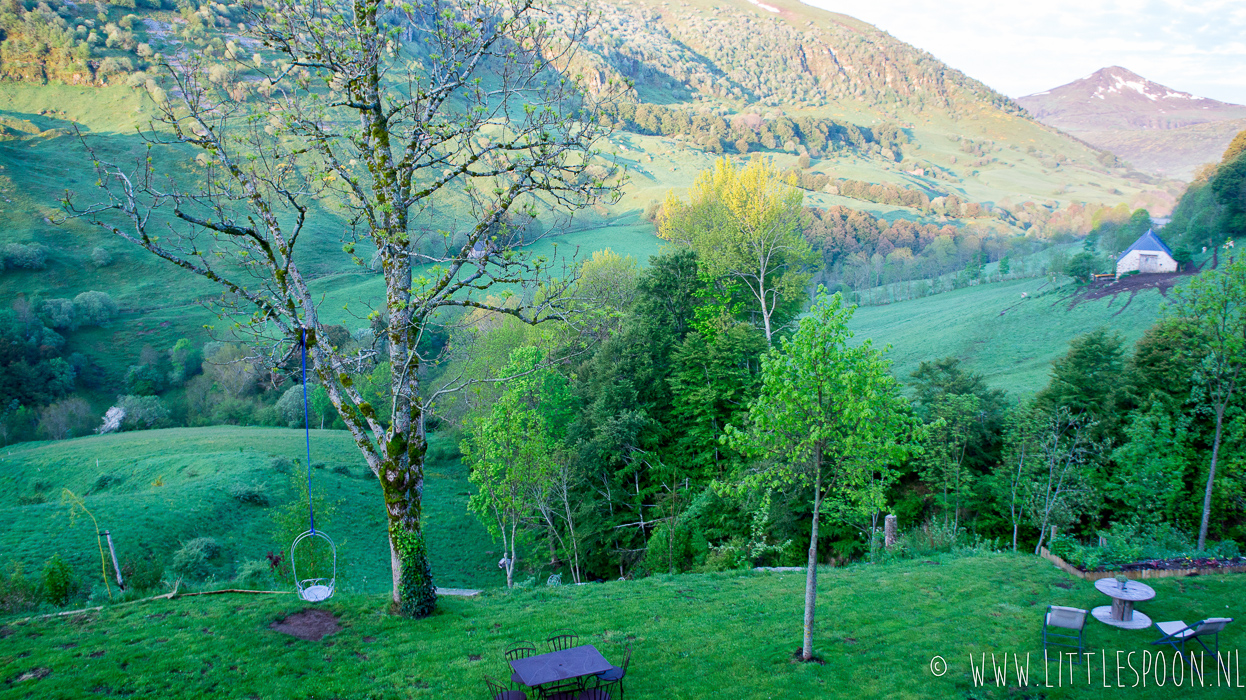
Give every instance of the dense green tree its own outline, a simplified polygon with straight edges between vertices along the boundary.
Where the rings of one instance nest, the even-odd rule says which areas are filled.
[[[1239,154],[1232,159],[1222,163],[1210,184],[1211,189],[1217,201],[1222,208],[1221,230],[1226,237],[1233,238],[1246,234],[1246,155]]]
[[[745,324],[735,324],[713,334],[691,333],[673,355],[671,373],[668,379],[673,396],[672,427],[675,431],[672,449],[686,469],[702,483],[712,479],[721,479],[734,463],[734,455],[717,440],[728,425],[739,426],[750,400],[756,395],[760,365],[759,359],[766,347],[765,337],[757,329]]]
[[[1174,301],[1169,313],[1190,326],[1197,340],[1192,349],[1192,358],[1197,363],[1194,379],[1194,399],[1214,414],[1215,425],[1204,495],[1198,542],[1199,549],[1204,549],[1210,523],[1214,484],[1227,413],[1238,390],[1246,364],[1246,260],[1236,260],[1218,269],[1200,274],[1187,285],[1174,291]]]
[[[1096,422],[1094,436],[1096,440],[1105,437],[1118,441],[1122,406],[1126,399],[1126,389],[1124,381],[1124,339],[1120,334],[1102,328],[1078,336],[1073,339],[1065,356],[1053,362],[1052,374],[1048,385],[1036,397],[1039,406],[1047,410],[1054,410],[1059,407],[1067,408],[1073,415],[1084,415],[1088,420]]]

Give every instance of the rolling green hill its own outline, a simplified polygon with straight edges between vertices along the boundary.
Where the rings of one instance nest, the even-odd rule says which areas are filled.
[[[90,519],[79,511],[75,518],[61,498],[63,488],[82,496],[101,527],[112,532],[120,561],[136,563],[150,557],[168,566],[176,549],[192,538],[213,537],[222,549],[211,568],[218,580],[230,580],[246,560],[263,560],[267,552],[288,549],[274,529],[272,509],[294,500],[296,483],[307,477],[299,467],[274,467],[274,455],[300,460],[304,452],[303,433],[297,430],[235,427],[215,427],[131,432],[48,443],[27,443],[3,449],[0,461],[0,552],[29,571],[38,571],[46,559],[59,552],[88,585],[99,583],[99,556]],[[373,592],[388,590],[390,580],[385,518],[379,488],[346,431],[317,430],[312,434],[312,449],[314,489],[323,493],[336,512],[319,514],[320,526],[339,543],[339,585],[348,591]],[[465,472],[448,441],[434,434],[426,476],[425,506],[430,525],[428,540],[437,584],[444,587],[483,587],[497,584],[496,561],[488,535],[466,508],[468,488]],[[270,506],[239,501],[232,492],[237,486],[259,486]]]
[[[1035,393],[1047,384],[1052,361],[1066,354],[1071,338],[1104,326],[1122,334],[1129,348],[1158,317],[1165,298],[1156,290],[1129,292],[1088,300],[1071,283],[1055,288],[1045,277],[983,284],[915,300],[858,308],[850,325],[858,339],[871,338],[876,346],[890,345],[894,374],[904,382],[922,361],[949,356],[959,357],[967,368],[982,374],[990,385],[1005,389],[1015,397]]]
[[[807,176],[827,175],[828,185],[806,194],[806,203],[816,207],[847,206],[891,222],[900,219],[992,231],[1004,236],[1053,234],[1045,220],[1075,203],[1145,205],[1159,215],[1173,198],[1169,187],[1112,164],[1102,153],[1028,118],[1013,102],[922,51],[857,20],[785,0],[762,5],[744,0],[666,4],[650,0],[616,0],[603,7],[602,23],[583,46],[584,60],[602,74],[633,79],[636,103],[678,111],[689,127],[658,131],[621,124],[606,147],[629,169],[630,181],[618,205],[584,211],[562,232],[537,244],[541,250],[578,251],[580,258],[607,247],[644,261],[662,245],[639,214],[674,190],[678,195],[723,152],[740,161],[760,152],[785,170],[807,164]],[[153,58],[143,47],[170,55],[194,49],[220,58],[245,21],[240,4],[206,3],[175,10],[170,3],[149,2],[133,7],[60,4],[6,19],[6,63],[0,72],[0,245],[40,243],[48,252],[46,268],[0,270],[0,300],[68,298],[92,289],[110,293],[122,309],[111,325],[69,333],[66,352],[87,354],[104,374],[95,386],[82,390],[98,415],[110,404],[146,345],[162,353],[183,337],[197,347],[210,338],[203,326],[227,327],[203,307],[219,290],[80,221],[58,222],[59,200],[68,189],[80,204],[98,201],[95,179],[73,129],[82,130],[102,152],[121,161],[141,154],[141,141],[134,132],[153,116],[152,88],[146,82]],[[303,238],[300,268],[310,273],[326,319],[359,329],[368,304],[379,298],[379,278],[341,255],[341,217],[322,207]],[[893,185],[930,199],[952,196],[982,206],[964,215],[845,196],[836,184],[839,180]],[[69,56],[63,66],[44,61],[40,77],[19,68],[25,33],[56,25],[57,39],[89,47],[86,75]],[[822,144],[784,130],[811,120],[835,121],[844,133],[865,135]],[[1001,366],[983,355],[983,366],[1006,382],[1010,367],[1029,375],[1020,384],[1032,387],[1045,360]],[[913,337],[912,364],[922,348],[972,359],[950,335],[946,353],[922,335]],[[878,322],[879,336],[899,349],[908,342],[903,323]],[[1059,224],[1083,233],[1092,224],[1089,208]],[[1068,337],[1052,334],[1052,347],[1034,350],[1038,359],[1061,353]],[[172,153],[170,166],[183,176],[196,174],[194,162]],[[904,310],[899,305],[862,313],[873,319]],[[113,259],[107,266],[92,262],[97,247]],[[745,154],[736,146],[740,134],[752,139]]]

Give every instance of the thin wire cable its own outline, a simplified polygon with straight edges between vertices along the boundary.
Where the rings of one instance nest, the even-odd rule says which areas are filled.
[[[302,331],[302,383],[305,419],[305,432],[308,478],[308,496],[310,531],[315,535],[314,514],[311,492],[311,481],[312,473],[310,443],[310,427],[306,377],[307,335],[307,331],[305,327]]]

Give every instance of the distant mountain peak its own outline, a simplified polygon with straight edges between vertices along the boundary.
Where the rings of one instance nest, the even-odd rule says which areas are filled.
[[[1037,120],[1075,135],[1098,147],[1107,149],[1148,170],[1170,176],[1188,177],[1199,164],[1212,160],[1215,153],[1221,152],[1238,128],[1237,122],[1246,119],[1246,107],[1221,102],[1164,86],[1120,66],[1110,66],[1062,86],[1016,99]]]
[[[1096,87],[1090,98],[1107,100],[1113,93],[1125,93],[1130,90],[1153,102],[1164,100],[1189,100],[1198,101],[1207,99],[1160,85],[1120,66],[1112,66],[1095,72],[1081,80],[1091,82]]]
[[[1164,86],[1120,66],[1110,66],[1062,86],[1017,99],[1036,119],[1069,131],[1096,130],[1104,128],[1169,129],[1231,118],[1246,116],[1246,107],[1224,103]]]

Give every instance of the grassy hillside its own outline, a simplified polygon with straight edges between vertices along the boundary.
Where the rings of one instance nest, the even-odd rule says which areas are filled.
[[[1086,649],[1095,653],[1089,685],[1084,665],[1072,676],[1052,663],[1045,679],[1040,638],[1042,614],[1049,603],[1089,608],[1108,601],[1089,583],[1071,578],[1033,556],[992,555],[823,570],[819,577],[819,614],[814,647],[825,663],[796,664],[790,659],[799,642],[804,577],[800,574],[733,572],[705,575],[662,576],[633,581],[493,594],[477,599],[442,599],[434,617],[418,622],[386,616],[381,597],[339,596],[320,607],[337,615],[342,630],[320,641],[303,641],[271,631],[268,625],[308,606],[290,596],[216,596],[152,602],[95,613],[0,626],[0,677],[5,698],[65,698],[82,696],[289,698],[485,698],[481,675],[509,676],[502,652],[515,641],[544,639],[556,630],[570,629],[598,648],[609,661],[620,664],[625,644],[634,648],[623,697],[671,700],[722,698],[1093,698],[1113,693],[1127,698],[1240,697],[1241,690],[1216,686],[1212,663],[1207,665],[1206,688],[1175,687],[1171,674],[1159,689],[1151,676],[1144,688],[1126,667],[1116,688],[1116,650],[1139,668],[1154,631],[1119,631],[1092,620],[1086,624]],[[1155,580],[1156,599],[1138,606],[1155,619],[1193,621],[1218,614],[1241,619],[1246,613],[1236,577]],[[976,687],[968,658],[990,665],[991,653],[1029,655],[1030,688],[1018,689],[1012,669],[1004,687]],[[1235,623],[1221,635],[1221,650],[1246,645],[1246,627]],[[936,678],[929,669],[936,654],[947,662],[947,673]],[[1105,674],[1113,690],[1101,689]]]
[[[0,452],[0,549],[4,558],[24,563],[26,571],[37,571],[47,558],[59,552],[88,585],[99,582],[99,556],[90,519],[80,513],[75,518],[61,501],[62,488],[83,496],[102,528],[111,530],[121,561],[137,562],[150,555],[168,566],[172,554],[183,542],[198,537],[215,537],[223,551],[212,567],[219,579],[229,580],[245,560],[263,560],[266,552],[287,550],[290,543],[277,541],[272,509],[295,499],[294,481],[307,478],[299,468],[286,472],[273,469],[273,455],[299,459],[304,453],[303,433],[299,430],[228,427],[131,432],[48,443],[25,443]],[[317,523],[339,543],[339,584],[349,590],[375,593],[389,586],[389,554],[380,489],[345,431],[312,431],[312,457],[315,490],[322,491],[337,512],[319,514]],[[428,538],[437,585],[448,587],[488,586],[497,584],[496,562],[487,533],[465,509],[468,494],[465,469],[453,455],[453,444],[434,434],[426,474],[425,508],[430,526]],[[238,485],[263,485],[271,504],[267,507],[241,502],[230,493]]]
[[[858,309],[850,326],[858,339],[871,338],[878,347],[890,343],[894,374],[904,382],[921,361],[953,356],[960,358],[967,368],[982,374],[990,384],[1020,395],[1036,392],[1048,383],[1051,362],[1067,352],[1069,339],[1104,326],[1122,334],[1131,346],[1157,318],[1164,299],[1158,291],[1127,292],[1094,300],[1081,299],[1072,284],[1054,289],[1045,277],[983,284],[920,299]]]

